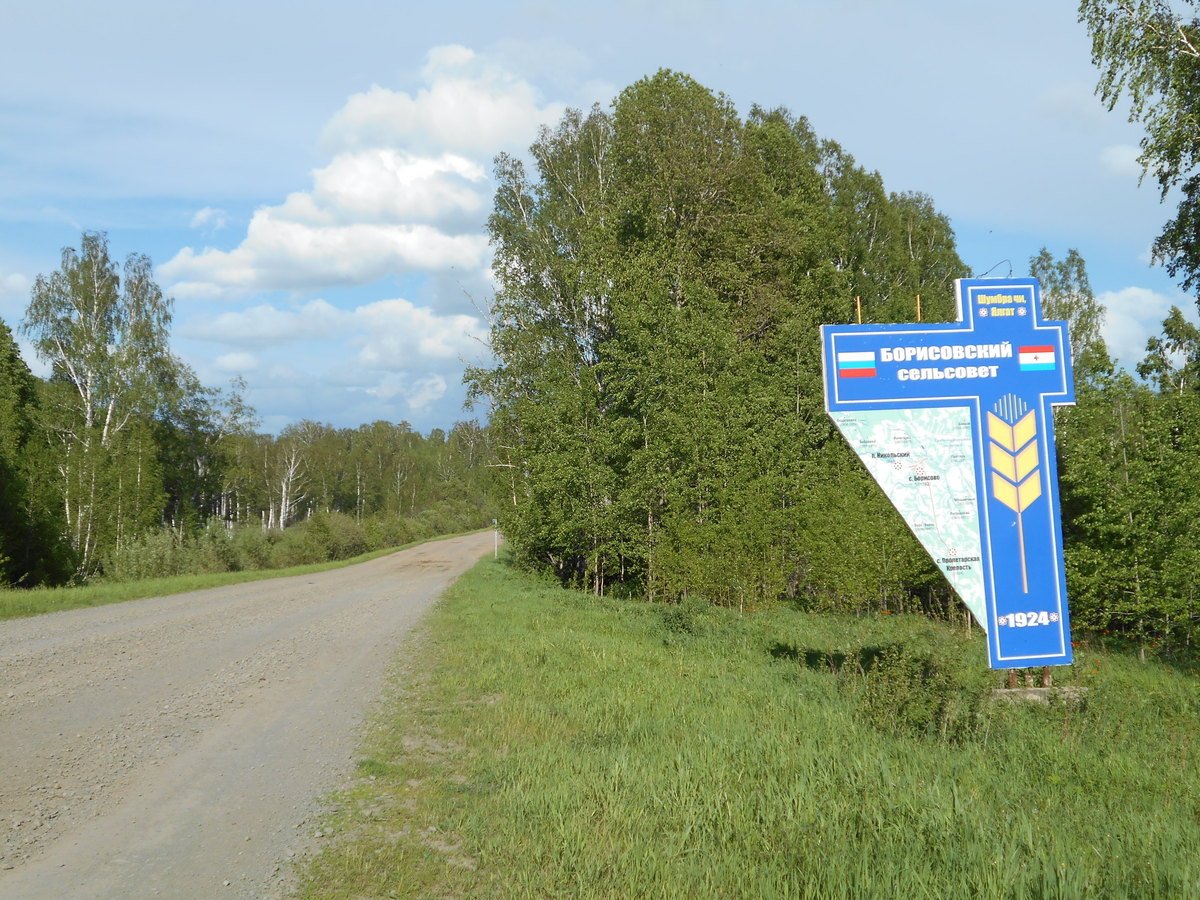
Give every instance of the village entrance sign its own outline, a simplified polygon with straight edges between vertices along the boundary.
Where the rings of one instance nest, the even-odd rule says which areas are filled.
[[[1052,406],[1075,403],[1067,323],[1042,321],[1037,279],[963,279],[956,282],[958,323],[822,326],[823,368],[827,412],[987,634],[991,668],[1070,664],[1072,657],[1063,558]]]

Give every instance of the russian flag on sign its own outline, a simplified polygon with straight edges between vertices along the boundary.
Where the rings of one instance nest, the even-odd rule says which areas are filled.
[[[874,350],[863,352],[837,352],[838,375],[840,378],[861,377],[874,377],[876,373],[876,358]]]
[[[1056,369],[1056,358],[1054,346],[1050,345],[1042,346],[1019,346],[1019,365],[1020,371],[1052,371]]]

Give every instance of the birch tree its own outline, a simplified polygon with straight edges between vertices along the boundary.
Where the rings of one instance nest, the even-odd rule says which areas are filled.
[[[1092,40],[1092,60],[1102,73],[1096,90],[1110,111],[1123,99],[1129,100],[1129,120],[1143,123],[1147,131],[1141,143],[1143,172],[1156,178],[1164,201],[1175,188],[1183,195],[1175,214],[1154,243],[1154,256],[1190,291],[1200,290],[1200,4],[1192,0],[1081,0],[1078,13]],[[1181,12],[1185,6],[1194,10],[1189,17]]]
[[[86,577],[95,571],[104,535],[101,521],[114,512],[99,507],[119,439],[137,417],[150,419],[160,402],[164,386],[174,382],[177,365],[167,348],[172,303],[153,280],[151,260],[145,255],[129,254],[121,272],[109,255],[105,233],[84,232],[79,249],[64,248],[58,271],[37,277],[21,330],[30,338],[39,357],[52,366],[51,406],[45,410],[44,422],[59,444],[63,506],[70,542],[78,556],[78,576]]]
[[[1044,314],[1047,319],[1059,319],[1067,321],[1076,382],[1089,382],[1112,371],[1113,365],[1101,332],[1106,318],[1105,310],[1093,293],[1083,257],[1074,249],[1070,249],[1062,260],[1056,260],[1044,246],[1030,261],[1030,274],[1040,280]]]

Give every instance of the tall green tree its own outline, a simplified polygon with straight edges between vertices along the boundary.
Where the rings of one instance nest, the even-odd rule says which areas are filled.
[[[1077,405],[1062,412],[1058,440],[1067,581],[1075,621],[1085,629],[1116,633],[1143,641],[1192,642],[1200,621],[1200,562],[1194,538],[1194,524],[1200,513],[1200,501],[1195,490],[1195,461],[1200,451],[1200,331],[1185,320],[1179,308],[1172,308],[1159,335],[1149,340],[1146,357],[1137,369],[1144,382],[1111,367],[1077,384]]]
[[[1056,259],[1044,246],[1030,261],[1030,275],[1039,279],[1045,316],[1049,319],[1066,320],[1076,381],[1089,381],[1111,371],[1113,366],[1102,332],[1106,312],[1093,293],[1083,257],[1072,247],[1061,261]]]
[[[229,470],[235,465],[234,435],[247,435],[257,424],[257,414],[243,399],[245,384],[240,378],[232,381],[229,389],[224,391],[202,385],[188,368],[177,365],[175,383],[162,385],[162,397],[153,425],[166,500],[162,515],[164,522],[178,528],[194,526],[213,516],[231,521],[236,517],[227,505],[224,487]]]
[[[38,355],[52,367],[49,403],[43,407],[43,422],[58,443],[63,508],[71,544],[77,553],[81,578],[96,572],[102,550],[126,528],[121,515],[140,522],[150,514],[146,509],[114,508],[104,502],[119,476],[120,443],[127,431],[141,423],[147,426],[164,399],[164,387],[177,385],[179,365],[166,346],[172,306],[153,279],[151,262],[145,255],[129,254],[121,272],[109,255],[106,234],[85,231],[79,249],[64,248],[58,271],[37,277],[21,330],[30,337]],[[138,492],[140,500],[161,499],[161,484]],[[134,477],[159,478],[148,469]]]
[[[1147,356],[1137,367],[1138,374],[1153,383],[1162,394],[1174,394],[1195,393],[1200,391],[1200,328],[1185,319],[1180,307],[1172,306],[1162,324],[1162,334],[1149,339],[1147,343]]]
[[[1155,177],[1164,200],[1172,189],[1179,188],[1182,198],[1175,214],[1154,243],[1154,254],[1187,290],[1200,291],[1200,10],[1194,0],[1081,0],[1078,14],[1092,38],[1092,58],[1102,74],[1096,90],[1111,111],[1122,98],[1129,98],[1131,121],[1141,121],[1146,128],[1140,160],[1146,173]],[[1178,10],[1191,8],[1190,16]]]
[[[37,427],[38,384],[22,358],[8,325],[0,319],[0,585],[15,584],[30,586],[46,581],[57,580],[66,561],[58,537],[59,523],[45,504],[45,490],[38,488],[46,457]]]
[[[953,232],[947,218],[936,210],[930,197],[918,193],[888,194],[879,172],[866,172],[834,141],[824,141],[821,146],[822,164],[832,205],[832,221],[838,268],[848,275],[848,292],[859,299],[864,322],[889,322],[916,321],[919,296],[922,321],[950,321],[954,316],[953,281],[965,272],[956,251]]]
[[[611,200],[606,192],[611,181],[613,129],[611,118],[595,106],[588,114],[570,110],[555,129],[543,129],[531,150],[539,177],[531,182],[521,161],[502,155],[496,163],[498,190],[489,223],[500,284],[492,309],[492,350],[501,364],[491,371],[475,370],[470,373],[475,398],[488,397],[492,407],[492,427],[505,435],[497,471],[504,472],[512,505],[506,517],[507,534],[523,556],[548,563],[564,576],[579,569],[581,552],[603,560],[613,553],[611,522],[613,495],[604,491],[614,460],[600,424],[612,403],[601,350],[612,332],[610,271],[613,253]]]
[[[1195,392],[1163,394],[1119,371],[1081,389],[1080,400],[1059,440],[1066,567],[1073,619],[1084,629],[1117,633],[1147,642],[1164,639],[1190,642],[1200,622],[1200,581],[1193,527],[1200,508],[1194,487],[1195,458],[1200,449],[1200,397]]]
[[[21,454],[29,440],[32,425],[29,415],[35,401],[35,382],[19,353],[9,327],[0,319],[0,584],[8,584],[20,579],[21,559],[25,557],[26,529],[23,521],[28,487],[19,469]]]

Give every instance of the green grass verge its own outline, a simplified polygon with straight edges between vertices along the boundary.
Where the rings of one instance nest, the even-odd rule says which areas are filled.
[[[388,555],[410,547],[457,535],[444,535],[395,547],[376,550],[345,560],[271,569],[187,575],[113,583],[103,582],[73,587],[24,589],[0,588],[0,621],[72,609],[89,607],[182,593],[254,581],[308,574],[340,568]]]
[[[416,640],[359,760],[360,775],[323,828],[335,835],[303,874],[303,898],[419,897],[1080,898],[1200,896],[1200,776],[1197,772],[1200,683],[1193,675],[1085,650],[1056,677],[1086,689],[1083,700],[1040,705],[989,701],[1002,676],[987,672],[984,643],[906,616],[863,619],[812,616],[781,609],[746,617],[704,606],[667,607],[599,599],[546,587],[488,559],[455,583]]]

